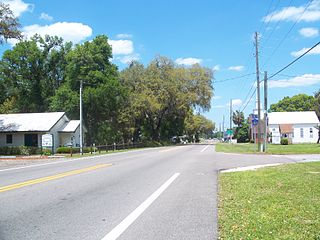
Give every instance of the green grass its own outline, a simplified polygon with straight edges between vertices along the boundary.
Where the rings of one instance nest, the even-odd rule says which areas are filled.
[[[267,149],[267,153],[272,154],[320,154],[320,144],[317,144],[312,143],[308,144],[298,144],[284,145],[268,144]],[[234,144],[224,143],[220,143],[216,144],[216,150],[217,152],[238,153],[258,153],[257,148],[258,150],[257,144],[243,143]]]
[[[252,171],[229,173],[224,173],[220,174],[219,181],[220,185],[219,192],[219,239],[244,239],[248,240],[253,239],[287,239],[320,240],[320,162],[314,162],[312,163],[305,163],[284,165]]]

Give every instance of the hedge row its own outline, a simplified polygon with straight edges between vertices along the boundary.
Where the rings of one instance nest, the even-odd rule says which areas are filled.
[[[71,147],[61,147],[57,148],[57,153],[60,154],[71,154]],[[72,148],[72,153],[80,153],[80,148],[78,147],[74,148]],[[83,152],[85,153],[89,153],[91,152],[91,148],[89,147],[85,147],[84,149],[83,147]],[[94,151],[93,147],[92,150],[93,151]],[[97,149],[94,150],[97,151]]]
[[[4,147],[0,147],[0,155],[32,155],[41,154],[41,149],[36,147],[17,146],[16,146],[2,146]]]

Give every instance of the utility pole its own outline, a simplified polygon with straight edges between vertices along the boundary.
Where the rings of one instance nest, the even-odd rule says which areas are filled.
[[[83,121],[82,104],[82,98],[83,84],[83,80],[81,80],[80,83],[80,154],[83,155]]]
[[[264,74],[264,133],[265,131],[264,138],[264,152],[266,152],[267,148],[268,131],[268,126],[267,109],[267,100],[268,98],[267,93],[268,95],[267,86],[267,71],[265,71]]]
[[[258,143],[258,151],[260,152],[262,151],[261,146],[262,146],[261,143],[261,114],[260,97],[260,84],[259,73],[260,75],[259,68],[259,58],[258,53],[259,55],[258,46],[258,32],[255,32],[255,48],[256,52],[255,56],[256,60],[256,68],[257,86],[257,93],[258,107],[257,105],[258,113],[258,137],[257,135]]]
[[[223,114],[223,118],[222,129],[223,134],[221,135],[223,135],[222,137],[224,140],[224,128],[225,130],[224,126],[225,120],[225,116]]]
[[[230,99],[230,131],[232,128],[232,99]]]

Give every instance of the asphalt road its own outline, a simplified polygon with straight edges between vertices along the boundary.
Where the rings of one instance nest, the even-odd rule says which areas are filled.
[[[35,165],[0,169],[0,240],[35,239],[80,239],[84,240],[139,239],[166,239],[217,239],[217,176],[219,170],[235,167],[284,162],[291,162],[296,160],[280,157],[215,153],[214,146],[196,145],[141,150],[123,153],[79,159],[52,161]]]

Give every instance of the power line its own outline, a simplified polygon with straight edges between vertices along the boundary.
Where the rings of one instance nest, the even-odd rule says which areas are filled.
[[[320,44],[320,41],[317,43],[308,50],[301,55],[293,61],[291,62],[287,65],[275,73],[271,75],[268,79],[270,79],[277,75],[281,72],[283,71],[290,66],[296,62],[311,51],[315,48]]]
[[[254,95],[255,94],[257,89],[255,88],[252,94],[246,103],[246,104],[241,111],[242,113],[244,111],[252,99]]]
[[[277,46],[273,51],[269,57],[265,62],[263,65],[265,66],[270,60],[280,47],[283,43],[285,40],[289,35],[296,25],[301,19],[306,11],[309,7],[310,5],[313,1],[314,0],[310,0],[308,4],[305,6],[304,10],[300,16],[294,23],[289,30],[284,36],[281,40]]]
[[[256,73],[249,73],[251,74],[247,74],[236,77],[224,79],[222,80],[214,81],[214,83],[218,83],[225,82],[238,79],[253,75]]]

